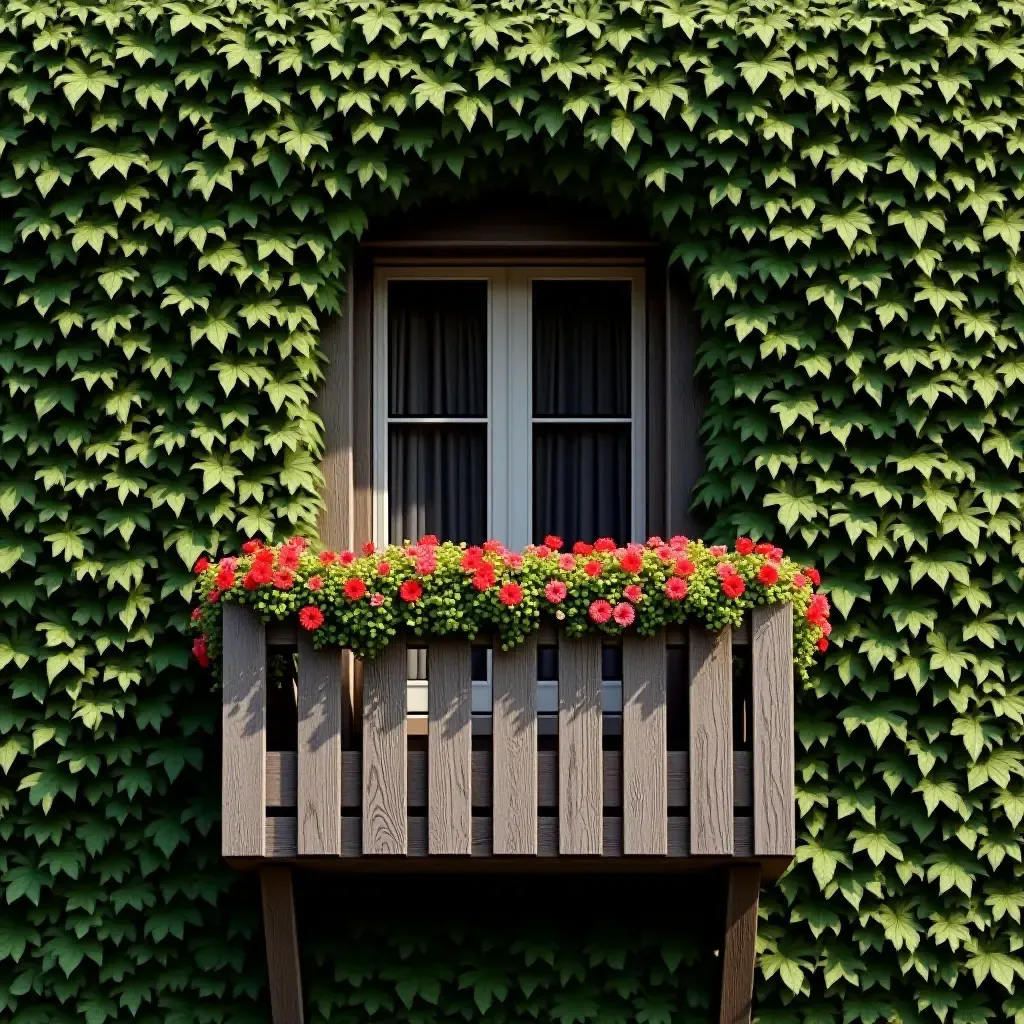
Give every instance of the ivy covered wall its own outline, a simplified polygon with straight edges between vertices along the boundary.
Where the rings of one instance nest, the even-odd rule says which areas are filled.
[[[728,3],[724,0],[428,2],[223,0],[217,3],[5,1],[0,9],[0,695],[0,1016],[17,1024],[266,1020],[255,892],[218,863],[215,693],[187,659],[183,631],[196,556],[234,548],[244,536],[311,531],[318,504],[318,325],[341,306],[344,261],[369,220],[403,204],[507,183],[592,199],[648,224],[689,269],[702,318],[702,370],[712,397],[704,426],[710,465],[698,495],[718,537],[770,536],[818,564],[841,614],[824,670],[799,699],[801,845],[794,870],[764,898],[759,996],[762,1022],[1024,1021],[1020,818],[1024,815],[1020,479],[1024,320],[1022,4],[1015,2]],[[648,1024],[667,1019],[626,996],[563,999],[578,972],[615,979],[570,940],[551,954],[544,987],[492,989],[486,1013],[586,1022],[616,1014]],[[386,934],[370,980],[383,995],[373,1019],[437,1019],[431,1002],[409,1001]],[[709,968],[700,956],[671,960],[654,987],[681,1019],[706,1015],[695,996]],[[470,1019],[483,1010],[453,951],[439,992],[445,1015]],[[324,1020],[364,1019],[369,1006],[327,1003]],[[495,931],[512,959],[521,939]]]

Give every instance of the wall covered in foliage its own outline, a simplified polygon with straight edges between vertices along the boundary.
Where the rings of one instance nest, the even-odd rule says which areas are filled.
[[[799,699],[801,845],[795,869],[763,901],[760,1020],[777,1024],[1024,1021],[1021,838],[1024,792],[1020,487],[1023,311],[1024,5],[1005,2],[730,3],[726,0],[433,2],[225,0],[218,2],[7,0],[0,7],[0,867],[0,1016],[17,1024],[265,1020],[264,981],[252,888],[223,871],[217,855],[216,696],[186,661],[185,624],[196,556],[235,547],[242,537],[311,529],[317,509],[319,423],[310,408],[320,374],[318,324],[341,305],[346,256],[369,220],[402,204],[509,183],[591,198],[649,223],[689,268],[702,317],[702,366],[712,397],[705,424],[710,467],[698,494],[722,539],[749,532],[811,553],[841,614],[824,670]],[[487,1013],[587,1022],[607,1013],[649,1024],[669,1019],[620,995],[568,1001],[558,993],[594,965],[573,945],[561,946],[538,996],[493,986]],[[374,966],[381,1019],[435,1020],[432,1005],[405,999],[401,972]],[[473,1019],[462,985],[449,966],[442,987],[451,1016]],[[369,1002],[338,1008],[328,998],[322,1020],[364,1020]]]

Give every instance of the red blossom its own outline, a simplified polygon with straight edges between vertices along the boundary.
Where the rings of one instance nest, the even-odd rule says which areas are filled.
[[[669,543],[672,548],[677,550],[686,548],[689,543],[689,538],[684,535],[675,535],[670,539]]]
[[[654,535],[648,538],[647,543],[647,547],[654,549],[662,547],[665,543],[662,537]]]
[[[589,617],[596,623],[601,624],[607,622],[611,617],[613,613],[612,607],[608,601],[599,598],[591,603],[588,610]]]
[[[823,633],[826,637],[830,636],[833,628],[830,622],[826,620],[820,624],[819,628],[821,629]]]
[[[425,534],[420,538],[419,543],[421,546],[428,547],[437,547],[439,544],[439,540],[437,536],[432,534]]]
[[[291,572],[285,568],[274,573],[272,579],[274,586],[279,589],[290,589],[293,583],[293,577]]]
[[[202,616],[202,611],[199,607],[191,610],[191,617],[192,621],[198,621]]]
[[[311,590],[318,591],[322,589],[323,585],[323,579],[319,575],[315,575],[308,578],[306,582],[306,587]]]
[[[615,550],[617,545],[613,539],[608,537],[601,537],[594,542],[593,549],[598,552],[608,553]]]
[[[829,644],[829,640],[823,636],[817,642],[817,650],[823,653],[828,650]]]
[[[713,545],[708,550],[713,556],[720,557],[725,555],[729,552],[727,546],[723,545]]]
[[[370,605],[375,608],[383,605],[385,600],[384,595],[377,593],[373,593],[370,598]]]
[[[273,578],[273,566],[271,562],[256,560],[246,577],[247,579],[251,577],[255,586],[270,583]]]
[[[367,591],[365,582],[360,577],[355,577],[346,581],[344,585],[343,590],[345,597],[353,601],[362,599],[365,595]]]
[[[422,585],[417,580],[407,580],[402,583],[399,593],[402,600],[411,603],[418,601],[422,597],[423,591]]]
[[[263,547],[263,543],[258,539],[251,539],[242,544],[242,550],[244,554],[253,554],[258,551]]]
[[[221,591],[217,589],[213,589],[208,595],[207,599],[209,603],[217,603],[221,596]]]
[[[278,554],[278,564],[281,569],[294,570],[298,565],[300,552],[294,547],[290,545],[283,545]]]
[[[623,595],[627,600],[635,604],[639,602],[643,595],[642,588],[636,584],[631,584],[624,587]]]
[[[308,541],[304,538],[298,536],[294,536],[285,542],[285,546],[289,546],[294,548],[300,553],[304,552],[308,546]]]
[[[487,563],[483,563],[480,569],[473,574],[471,581],[474,588],[481,592],[488,590],[495,582],[495,574],[493,568]],[[485,564],[490,571],[484,569]]]
[[[819,586],[821,583],[821,576],[819,571],[815,568],[811,567],[807,567],[804,571],[807,576],[812,582],[814,586]]]
[[[675,549],[668,545],[663,545],[657,549],[656,553],[659,558],[664,561],[668,561],[674,559],[677,553]]]
[[[560,554],[558,562],[559,568],[564,571],[572,571],[575,567],[575,557],[570,554]]]
[[[578,541],[573,544],[572,554],[584,556],[591,554],[594,550],[593,546],[586,542]]]
[[[263,579],[260,574],[256,574],[255,570],[252,570],[243,577],[243,585],[246,590],[253,590],[264,583],[269,582],[269,579]]]
[[[600,576],[602,571],[602,565],[600,561],[593,559],[587,562],[584,567],[584,570],[587,575],[593,578]]]
[[[540,545],[535,548],[535,554],[540,558],[545,559],[549,557],[552,553],[551,549],[546,545]]]
[[[807,577],[800,572],[794,574],[792,582],[797,589],[803,589],[807,584]]]
[[[755,545],[755,551],[759,554],[770,554],[774,546],[770,543],[761,542]]]
[[[738,575],[733,574],[723,579],[721,584],[723,592],[731,599],[736,599],[745,591],[746,586],[742,578]]]
[[[253,566],[259,565],[272,566],[275,558],[275,553],[273,549],[264,547],[257,551],[253,559]]]
[[[346,550],[339,553],[338,560],[341,565],[346,566],[351,565],[355,558],[354,551]]]
[[[754,552],[754,543],[749,537],[742,537],[737,539],[735,546],[737,553],[744,556],[749,555]]]
[[[324,621],[324,615],[320,608],[313,605],[308,605],[299,610],[298,617],[300,625],[306,630],[311,631],[321,627]]]
[[[619,563],[622,570],[628,573],[636,573],[640,571],[642,567],[642,559],[640,555],[634,551],[629,551],[621,558]]]
[[[693,562],[685,558],[677,560],[673,571],[676,576],[687,577],[691,575],[695,572],[695,566]]]
[[[554,551],[559,551],[562,547],[564,542],[562,538],[556,535],[546,535],[544,539],[544,543],[546,546]]]
[[[681,600],[686,597],[688,590],[688,584],[686,579],[674,576],[668,579],[665,585],[664,592],[666,597],[670,600]]]
[[[194,564],[194,573],[200,573],[205,572],[210,566],[210,562],[205,556],[201,556]]]
[[[390,564],[387,561],[383,560],[377,564],[376,570],[379,575],[386,576],[390,574],[391,568]]]
[[[520,604],[523,598],[523,590],[517,583],[507,583],[500,590],[498,596],[498,600],[503,604],[507,606],[514,606]]]
[[[827,598],[821,594],[815,594],[811,599],[806,615],[807,620],[814,625],[819,626],[828,619],[830,610]]]
[[[210,662],[207,651],[207,639],[205,634],[195,639],[192,648],[192,653],[195,656],[201,667],[205,668],[209,667]]]
[[[557,604],[561,603],[566,597],[568,593],[568,588],[564,582],[557,580],[553,580],[546,585],[545,590],[545,596],[550,603]]]
[[[431,551],[427,551],[419,556],[416,561],[416,566],[417,572],[421,575],[429,575],[435,571],[437,567],[437,556]]]
[[[724,580],[732,576],[736,575],[736,568],[730,563],[724,562],[716,565],[716,572],[719,577]]]
[[[768,556],[770,559],[776,562],[780,562],[784,556],[784,552],[782,548],[774,546]]]
[[[376,547],[373,541],[368,541],[362,545],[362,554],[367,557],[372,555],[376,552]]]
[[[500,553],[504,551],[504,546],[500,541],[493,539],[489,539],[483,543],[483,551],[490,553]]]
[[[623,627],[628,627],[634,622],[636,613],[632,604],[625,602],[621,602],[614,607],[613,612],[613,617],[616,623]]]
[[[230,588],[235,583],[235,573],[234,568],[230,565],[222,564],[219,569],[215,580],[216,586],[222,590]]]
[[[757,577],[759,582],[767,586],[773,585],[778,581],[779,575],[777,568],[771,564],[765,564],[760,569]]]
[[[523,563],[523,555],[516,553],[508,553],[503,556],[504,564],[513,570],[517,570],[521,568]]]
[[[483,561],[483,549],[478,546],[472,546],[467,549],[460,562],[461,568],[465,571],[472,572],[479,568]]]
[[[337,557],[336,553],[330,550],[323,550],[319,556],[319,561],[325,565],[329,565],[337,561]]]

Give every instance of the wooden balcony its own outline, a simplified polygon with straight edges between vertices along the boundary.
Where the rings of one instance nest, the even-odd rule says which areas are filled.
[[[239,865],[294,862],[350,870],[688,870],[755,863],[763,877],[776,877],[793,856],[795,843],[792,612],[788,604],[758,609],[745,627],[712,635],[700,627],[674,628],[654,638],[591,636],[575,640],[545,629],[508,653],[497,647],[484,659],[468,640],[397,640],[374,660],[360,665],[344,651],[313,652],[309,637],[293,627],[264,627],[250,610],[229,604],[224,609],[223,766],[223,854]],[[426,647],[426,714],[409,715],[407,646]],[[285,654],[285,685],[268,686],[268,652]]]

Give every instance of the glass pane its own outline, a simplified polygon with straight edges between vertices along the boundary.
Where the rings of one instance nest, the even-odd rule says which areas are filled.
[[[487,283],[483,281],[390,281],[388,288],[389,416],[396,417],[486,417],[487,410]]]
[[[532,338],[533,417],[629,417],[631,380],[631,291],[629,281],[534,281],[533,286]]]
[[[622,543],[631,539],[629,515],[631,484],[630,427],[626,425],[560,426],[537,424],[534,428],[533,471],[533,531],[535,543],[541,543],[546,534],[557,534],[569,544],[578,539],[592,541],[598,537],[609,536]]]
[[[434,533],[441,539],[480,544],[486,539],[487,519],[487,425],[416,426],[392,424],[389,429],[389,540],[394,543],[417,539],[425,533]]]

